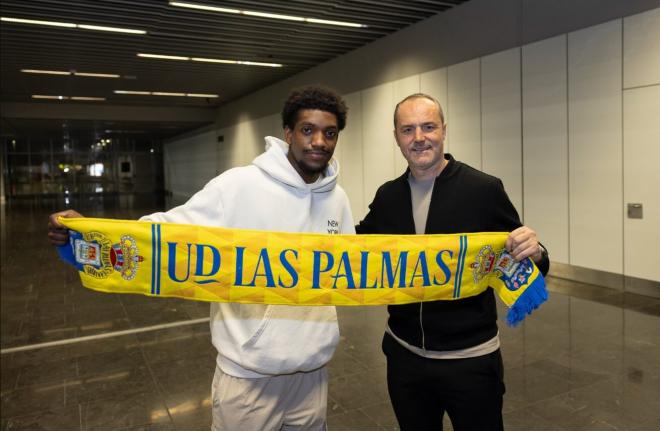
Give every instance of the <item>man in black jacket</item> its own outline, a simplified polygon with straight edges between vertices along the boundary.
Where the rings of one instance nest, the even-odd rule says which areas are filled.
[[[495,299],[491,288],[476,296],[455,300],[388,306],[389,317],[382,347],[388,362],[387,377],[389,394],[402,431],[438,430],[442,428],[442,417],[447,411],[455,431],[503,430],[502,405],[504,390],[502,359],[500,354]],[[434,98],[424,94],[412,94],[397,104],[394,115],[395,139],[410,168],[403,175],[382,185],[376,193],[369,212],[356,228],[358,233],[405,234],[446,234],[491,231],[510,231],[505,247],[517,261],[531,257],[545,276],[549,268],[547,253],[537,239],[535,232],[522,224],[499,179],[486,174],[456,160],[443,149],[446,127],[441,106]]]

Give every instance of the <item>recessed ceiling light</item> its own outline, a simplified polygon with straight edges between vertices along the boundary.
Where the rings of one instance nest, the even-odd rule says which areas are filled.
[[[222,13],[237,14],[267,18],[311,23],[329,25],[341,26],[357,28],[364,28],[368,27],[367,25],[358,23],[312,18],[280,14],[256,11],[233,9],[178,1],[170,1],[168,5],[193,9],[204,10]]]
[[[294,16],[279,14],[269,13],[254,11],[242,11],[242,14],[250,16],[255,16],[259,17],[286,20],[304,22],[306,18],[302,17]]]
[[[75,28],[78,26],[73,23],[57,22],[51,21],[37,20],[17,18],[7,17],[0,17],[0,21],[3,21],[16,23],[29,24],[42,25],[62,27],[71,28]]]
[[[92,73],[87,72],[67,71],[44,70],[34,69],[21,69],[20,71],[24,73],[40,74],[61,75],[67,75],[88,77],[109,78],[120,78],[120,75],[116,74]]]
[[[25,69],[21,69],[20,71],[24,73],[42,74],[61,75],[69,75],[72,73],[69,71],[63,71],[45,70]]]
[[[114,92],[115,94],[134,95],[145,95],[162,96],[183,97],[187,96],[188,97],[215,98],[220,96],[217,94],[191,93],[169,92],[153,91],[155,92],[147,91],[121,90],[115,90]]]
[[[173,6],[185,7],[187,8],[213,11],[223,13],[240,14],[241,10],[230,8],[219,7],[199,4],[187,3],[175,1],[170,1],[169,4]]]
[[[218,63],[227,64],[248,65],[252,66],[273,67],[281,67],[284,65],[277,63],[258,62],[250,61],[229,60],[223,59],[216,59],[206,58],[192,57],[191,60],[194,61],[201,62]]]
[[[48,99],[61,100],[65,100],[69,98],[66,96],[46,95],[32,95],[32,98],[37,99]]]
[[[149,58],[162,59],[175,60],[179,60],[186,61],[191,59],[188,57],[169,55],[154,54],[142,53],[138,53],[137,55],[138,57]]]
[[[211,94],[193,93],[187,93],[186,96],[191,97],[210,98],[217,98],[220,96],[216,94]]]
[[[331,20],[311,18],[305,18],[305,21],[311,23],[330,25],[349,27],[358,28],[366,28],[369,26],[365,25],[356,23]]]
[[[34,99],[38,99],[61,100],[67,100],[90,101],[104,101],[107,99],[100,97],[78,96],[71,96],[73,97],[58,95],[37,95],[39,94],[30,96]]]
[[[82,24],[78,24],[77,27],[83,29],[103,31],[112,32],[126,33],[133,34],[145,34],[148,33],[144,30],[124,28],[106,26],[92,25]]]
[[[249,61],[238,61],[237,64],[244,65],[256,66],[273,67],[282,67],[282,64],[274,63],[257,62]]]
[[[150,95],[151,93],[152,92],[146,91],[142,91],[122,90],[115,90],[114,93],[117,94],[137,95]]]
[[[69,99],[73,100],[86,101],[105,101],[106,99],[107,98],[102,97],[98,97],[78,96],[73,96]]]
[[[196,57],[175,56],[171,55],[153,54],[138,53],[137,56],[145,58],[165,59],[172,60],[187,60],[201,62],[227,64],[246,65],[251,66],[274,67],[283,67],[283,65],[279,63],[256,62],[252,61],[246,61],[223,59],[204,58]]]
[[[74,72],[73,73],[74,76],[93,77],[104,78],[120,78],[120,75],[116,74],[95,73],[83,72],[76,72],[78,71]]]
[[[238,64],[238,61],[234,60],[218,59],[205,58],[193,57],[191,59],[192,61],[205,62],[215,63],[228,64]]]
[[[185,93],[167,92],[153,92],[150,94],[157,96],[170,96],[185,97],[186,95]]]
[[[147,34],[145,30],[125,28],[105,26],[88,24],[81,24],[62,22],[48,21],[27,19],[8,17],[0,17],[1,22],[2,21],[25,24],[30,24],[52,26],[71,28],[77,28],[90,30],[136,34]]]

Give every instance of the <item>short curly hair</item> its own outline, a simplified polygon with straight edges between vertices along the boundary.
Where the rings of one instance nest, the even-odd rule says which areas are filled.
[[[298,111],[308,109],[319,110],[331,113],[335,115],[337,120],[338,129],[343,130],[346,124],[347,113],[348,109],[343,99],[337,93],[330,89],[318,86],[308,86],[292,91],[285,103],[281,115],[283,128],[294,129],[298,116]]]

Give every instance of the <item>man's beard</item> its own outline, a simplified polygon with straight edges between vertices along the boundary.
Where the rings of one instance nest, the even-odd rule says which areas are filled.
[[[316,167],[310,166],[303,161],[302,160],[298,162],[298,165],[300,169],[304,174],[308,175],[313,176],[317,174],[322,174],[327,168],[329,163],[327,161],[324,165],[320,167]]]

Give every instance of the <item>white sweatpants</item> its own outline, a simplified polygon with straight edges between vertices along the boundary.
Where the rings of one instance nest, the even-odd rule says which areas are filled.
[[[238,378],[225,374],[216,366],[212,387],[213,419],[212,431],[326,431],[327,390],[328,386],[327,369],[324,367],[313,372],[258,378]]]

